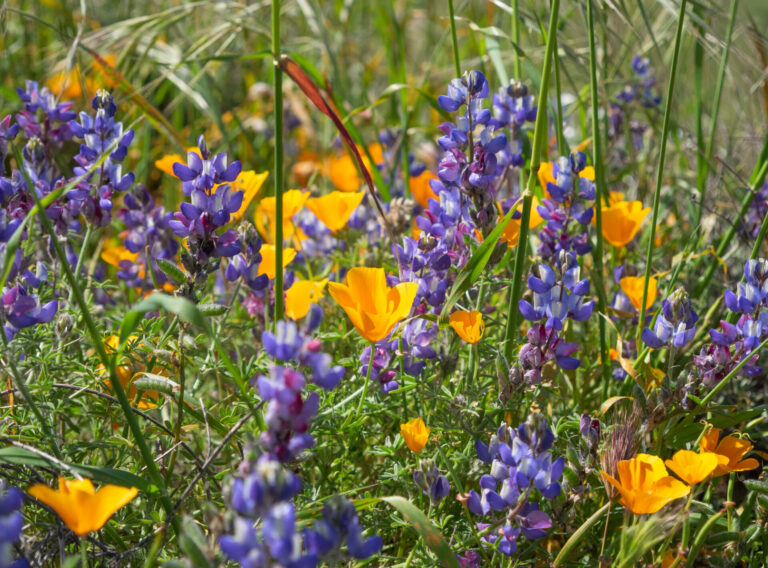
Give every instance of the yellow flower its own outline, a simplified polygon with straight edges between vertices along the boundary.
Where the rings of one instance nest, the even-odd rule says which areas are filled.
[[[259,192],[264,182],[270,173],[268,172],[257,173],[251,169],[247,171],[241,171],[237,179],[231,184],[232,192],[243,191],[243,200],[239,210],[231,214],[231,222],[235,222],[240,220],[247,209],[249,205]]]
[[[52,508],[72,531],[79,536],[84,536],[91,532],[100,530],[113,514],[132,500],[138,493],[138,489],[134,487],[129,488],[113,485],[104,485],[96,492],[91,481],[87,479],[79,480],[68,480],[58,477],[59,488],[55,490],[43,484],[36,484],[27,491],[33,497]]]
[[[753,445],[746,440],[731,436],[727,436],[718,442],[721,431],[719,428],[712,428],[702,438],[700,444],[700,452],[712,452],[716,454],[718,458],[718,464],[714,472],[713,476],[717,477],[729,473],[751,470],[756,468],[760,465],[757,460],[753,458],[742,460],[743,456],[753,449]]]
[[[625,200],[625,194],[622,192],[618,192],[610,191],[608,201],[610,206],[614,205]]]
[[[258,275],[265,274],[267,275],[269,279],[274,279],[276,274],[276,246],[266,244],[261,247],[260,252],[262,259],[259,264]],[[283,268],[287,266],[295,257],[297,253],[295,249],[287,247],[288,248],[283,248]]]
[[[620,503],[635,514],[648,514],[655,513],[670,502],[686,495],[690,492],[690,487],[669,475],[660,457],[644,454],[637,454],[633,459],[619,461],[617,465],[619,481],[603,471],[602,476],[617,489],[621,496]]]
[[[328,164],[324,169],[331,182],[339,191],[352,192],[357,192],[365,181],[358,172],[356,162],[352,157],[348,151],[337,157],[331,157]],[[373,167],[384,161],[382,148],[380,144],[372,144],[368,149],[374,162]],[[369,172],[372,166],[365,153],[363,148],[357,147]]]
[[[430,428],[426,426],[422,418],[418,417],[400,425],[400,432],[407,446],[412,452],[417,453],[421,452],[429,440]]]
[[[365,339],[375,343],[387,337],[397,323],[406,318],[410,312],[417,292],[418,284],[411,282],[400,283],[392,288],[387,287],[385,272],[382,268],[355,267],[349,270],[346,277],[346,284],[329,282],[329,291],[334,300],[341,305],[357,330]]]
[[[256,227],[267,243],[274,243],[276,232],[276,200],[274,196],[261,198],[257,207],[254,219]],[[294,234],[294,226],[292,222],[293,217],[298,213],[305,204],[310,194],[297,189],[293,189],[283,193],[283,209],[282,213],[283,235],[284,240],[288,240],[292,238]]]
[[[622,247],[627,245],[634,237],[637,233],[643,221],[652,208],[643,208],[640,201],[621,201],[602,209],[602,232],[605,239],[615,247]]]
[[[508,223],[502,233],[500,238],[507,243],[509,249],[518,244],[520,230],[522,223],[522,219],[516,219],[512,218]],[[539,200],[535,197],[532,200],[532,206],[529,221],[529,228],[533,228],[539,225],[543,220],[538,211]],[[522,213],[522,202],[515,208]],[[498,218],[501,220],[502,216]]]
[[[285,315],[294,320],[297,320],[303,317],[308,313],[311,303],[317,303],[323,296],[323,292],[325,287],[328,282],[328,278],[317,282],[313,281],[303,280],[295,281],[291,287],[286,291],[285,298]]]
[[[458,310],[451,314],[449,320],[449,324],[459,336],[465,341],[472,344],[476,343],[482,338],[485,327],[485,323],[482,317],[482,313],[478,311],[470,311]]]
[[[173,171],[173,164],[178,162],[183,164],[187,164],[187,157],[177,154],[169,154],[163,156],[158,160],[156,160],[154,164],[156,168],[171,176],[176,177]],[[199,149],[196,146],[187,148],[187,153],[192,152],[200,155]]]
[[[116,374],[130,401],[133,405],[139,392],[133,381],[141,377],[147,371],[146,366],[134,352],[139,352],[143,345],[139,343],[135,336],[130,336],[128,340],[128,346],[123,352],[115,367]],[[154,408],[159,401],[159,392],[151,390],[145,390],[142,394],[137,404],[138,409]],[[119,337],[111,334],[104,343],[107,353],[114,353],[119,345]],[[150,371],[156,375],[167,376],[167,371],[161,366],[157,366]],[[105,374],[104,365],[99,365],[97,372],[101,375]],[[110,380],[105,379],[106,385],[111,391],[112,387]]]
[[[131,263],[135,263],[138,257],[138,253],[134,253],[130,251],[122,245],[110,246],[108,245],[103,248],[101,255],[102,260],[109,264],[119,268],[121,261],[126,260],[130,261]]]
[[[307,200],[306,205],[309,210],[329,229],[334,232],[344,227],[355,210],[360,204],[364,196],[363,191],[353,193],[337,191],[334,191],[324,196]]]
[[[619,285],[637,311],[640,312],[641,310],[644,282],[644,277],[629,276],[621,278]],[[657,279],[651,276],[649,280],[647,297],[646,302],[646,311],[654,304],[657,293]]]
[[[671,459],[665,461],[666,466],[676,474],[689,485],[694,485],[702,481],[708,477],[714,472],[718,465],[718,459],[717,455],[711,452],[706,452],[698,453],[688,450],[678,450]]]
[[[52,93],[59,96],[63,99],[76,99],[82,97],[81,75],[78,66],[69,71],[64,70],[52,76],[46,81],[46,85]]]
[[[410,188],[411,194],[415,202],[419,204],[423,208],[428,208],[428,202],[430,198],[440,201],[438,197],[433,190],[429,182],[438,178],[432,172],[425,170],[418,176],[414,176],[410,177]]]

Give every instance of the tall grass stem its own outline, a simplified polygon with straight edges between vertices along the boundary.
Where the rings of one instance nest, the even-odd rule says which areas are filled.
[[[283,108],[282,73],[278,65],[280,57],[280,0],[272,0],[272,49],[274,60],[272,69],[273,73],[274,111],[275,128],[274,139],[275,139],[273,173],[275,204],[275,256],[274,313],[273,324],[282,319],[283,311],[283,201],[282,197],[283,191]]]
[[[539,94],[539,109],[537,113],[532,144],[532,151],[529,175],[523,198],[523,206],[521,223],[512,282],[512,288],[508,308],[504,342],[504,355],[509,362],[514,354],[514,346],[513,339],[515,331],[519,325],[520,313],[518,307],[522,291],[522,283],[525,266],[525,259],[533,194],[540,166],[542,142],[547,137],[546,126],[546,99],[548,94],[559,14],[560,0],[552,0],[550,18],[542,70],[541,88]]]
[[[590,80],[593,163],[595,170],[595,183],[596,193],[594,203],[596,219],[596,243],[594,256],[596,285],[598,294],[598,312],[602,314],[606,313],[606,302],[603,278],[603,260],[604,242],[602,228],[602,197],[606,193],[600,124],[598,109],[597,60],[593,6],[593,0],[587,0],[587,21],[589,41],[589,58]],[[598,317],[601,359],[602,381],[602,393],[605,398],[610,380],[610,365],[606,332],[606,325],[605,318]]]
[[[687,0],[682,0],[680,4],[672,63],[666,98],[660,145],[660,149],[653,203],[651,226],[651,233],[648,241],[641,308],[637,331],[637,343],[640,344],[640,337],[644,326],[649,283],[652,271],[652,265],[660,202],[660,196],[663,179],[666,156],[667,139],[669,131],[672,105],[678,66],[680,48],[682,40]]]

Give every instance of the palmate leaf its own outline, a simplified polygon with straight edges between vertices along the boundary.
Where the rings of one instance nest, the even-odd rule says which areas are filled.
[[[393,506],[416,531],[424,540],[426,544],[437,557],[441,565],[445,568],[460,568],[455,554],[446,541],[442,534],[431,522],[421,510],[408,500],[399,496],[389,496],[381,498],[381,500]]]

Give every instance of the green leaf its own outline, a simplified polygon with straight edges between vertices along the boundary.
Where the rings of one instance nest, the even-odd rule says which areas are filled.
[[[455,554],[446,541],[441,533],[431,522],[422,511],[405,498],[398,496],[391,496],[380,499],[391,505],[401,513],[406,521],[415,529],[424,540],[426,544],[436,555],[441,565],[445,568],[460,568]]]
[[[746,479],[748,480],[744,480],[744,484],[748,489],[764,495],[768,495],[768,483],[761,481],[750,479]]]
[[[186,282],[188,278],[184,271],[174,263],[166,259],[160,258],[156,258],[155,260],[160,270],[170,278],[178,283]]]
[[[576,547],[587,534],[594,524],[605,514],[609,511],[612,502],[609,502],[599,509],[580,526],[568,539],[559,553],[554,562],[555,567],[561,566],[569,554],[575,551]]]
[[[64,463],[70,468],[83,476],[100,483],[106,483],[128,487],[135,487],[144,492],[151,492],[154,487],[142,478],[136,475],[126,471],[105,467]],[[60,469],[64,475],[68,474],[57,462],[49,460],[45,456],[20,448],[11,446],[0,449],[0,463]]]
[[[227,306],[219,304],[198,304],[197,308],[203,315],[208,316],[216,316],[221,315],[227,312],[228,308]]]
[[[137,305],[124,316],[120,331],[120,346],[126,341],[137,327],[140,320],[147,312],[163,310],[176,314],[181,319],[207,330],[207,323],[203,315],[194,304],[186,298],[171,296],[160,293],[153,293]]]
[[[204,551],[207,547],[206,539],[204,535],[192,518],[188,516],[184,516],[182,523],[182,532],[179,538],[179,547],[186,556],[191,561],[194,568],[209,568],[211,565],[206,556]]]

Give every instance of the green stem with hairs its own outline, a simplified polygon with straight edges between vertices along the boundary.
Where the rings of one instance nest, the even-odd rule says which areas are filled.
[[[547,135],[545,128],[546,122],[545,104],[540,101],[546,101],[549,86],[558,20],[560,0],[552,0],[549,26],[542,69],[541,89],[539,95],[540,104],[535,123],[529,176],[523,198],[523,206],[520,232],[517,247],[514,271],[512,279],[512,288],[508,308],[504,342],[504,354],[507,360],[511,360],[514,353],[514,344],[513,339],[515,332],[519,325],[519,319],[520,315],[518,307],[522,292],[522,286],[525,264],[525,258],[533,194],[540,166],[542,141]]]
[[[636,334],[637,343],[640,344],[641,336],[645,321],[649,282],[652,270],[652,264],[659,210],[661,189],[663,180],[667,144],[666,143],[669,131],[672,104],[682,38],[687,0],[681,0],[678,18],[673,57],[666,99],[660,145],[660,150],[654,195],[650,237],[648,241],[642,300],[639,321]]]
[[[272,38],[274,107],[275,130],[274,167],[273,178],[274,182],[275,210],[275,278],[274,288],[275,300],[273,324],[282,319],[283,311],[283,228],[282,224],[283,216],[283,109],[282,74],[278,66],[280,55],[280,0],[272,0]]]

